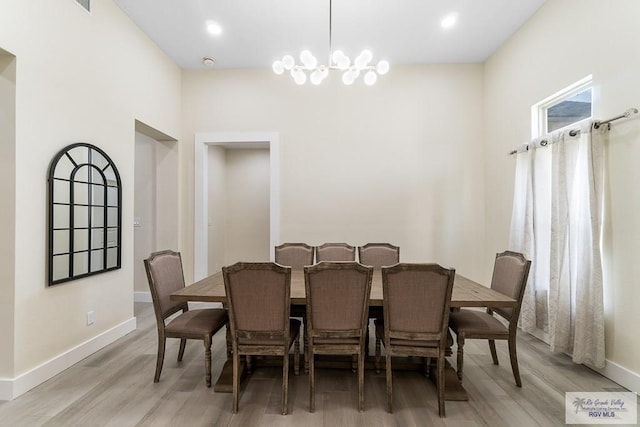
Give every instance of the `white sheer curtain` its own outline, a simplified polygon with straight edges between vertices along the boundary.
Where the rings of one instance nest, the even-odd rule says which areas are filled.
[[[608,125],[595,129],[591,120],[570,128],[580,127],[580,131],[574,135],[568,130],[544,136],[553,147],[540,150],[532,150],[518,155],[510,244],[511,249],[523,252],[533,260],[533,275],[528,283],[522,307],[521,327],[527,331],[543,329],[548,335],[551,351],[570,353],[575,362],[597,367],[604,367],[604,318],[601,244],[603,203],[604,145],[608,136]],[[540,139],[530,145],[539,147]]]

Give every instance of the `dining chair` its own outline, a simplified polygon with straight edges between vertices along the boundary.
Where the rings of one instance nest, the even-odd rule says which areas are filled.
[[[379,269],[384,266],[391,266],[399,263],[399,256],[400,248],[388,243],[368,243],[363,246],[358,246],[358,254],[359,262],[364,265],[371,266],[375,269]],[[383,319],[383,307],[379,306],[371,306],[369,309],[369,319],[377,319],[381,322]],[[366,348],[365,352],[368,356],[369,341],[367,333]],[[379,345],[379,340],[375,342],[378,347]]]
[[[167,338],[180,338],[180,344],[177,361],[182,361],[187,339],[197,339],[203,341],[205,349],[206,387],[211,387],[211,348],[212,336],[226,324],[228,320],[227,310],[220,308],[189,310],[188,302],[175,302],[170,299],[171,293],[185,287],[180,253],[168,250],[153,253],[144,262],[154,308],[158,334],[158,346],[157,359],[154,382],[159,382],[163,364]],[[167,322],[168,318],[181,311],[178,316],[172,318]]]
[[[294,270],[302,270],[304,266],[311,265],[314,263],[314,247],[303,243],[284,243],[274,248],[275,262],[281,265],[290,267]],[[291,304],[291,317],[301,318],[304,326],[304,319],[306,315],[306,306],[303,304]],[[306,374],[308,371],[308,361],[307,350],[308,346],[306,336],[304,333],[304,350],[303,352],[305,361],[304,365]]]
[[[358,246],[358,252],[359,262],[364,265],[371,266],[375,269],[379,269],[385,266],[391,266],[399,263],[399,256],[400,248],[388,243],[368,243],[363,246]]]
[[[445,378],[444,372],[448,333],[448,323],[455,270],[444,268],[437,264],[408,264],[404,263],[382,268],[384,322],[375,321],[377,337],[383,337],[386,354],[386,377],[388,410],[392,413],[392,355],[405,355],[426,357],[428,367],[430,358],[437,358],[437,384],[438,408],[440,417],[445,417],[445,405],[444,400]]]
[[[240,262],[222,269],[229,314],[233,359],[233,413],[238,413],[239,387],[239,374],[240,356],[271,355],[283,357],[282,414],[287,415],[288,400],[289,349],[294,345],[294,374],[299,375],[299,346],[300,320],[290,319],[290,303],[291,269],[271,262],[244,263]]]
[[[510,251],[505,251],[496,255],[491,285],[492,289],[517,300],[515,308],[487,308],[486,312],[466,309],[451,313],[449,325],[457,337],[457,375],[462,381],[463,371],[463,351],[465,340],[470,339],[487,339],[494,364],[498,366],[498,359],[494,340],[507,340],[512,370],[517,387],[522,387],[517,359],[516,342],[517,325],[523,296],[531,264],[531,261],[526,259],[523,254]],[[508,322],[507,327],[492,314],[497,313]]]
[[[340,261],[356,261],[356,248],[345,243],[324,243],[316,248],[316,262],[327,261],[333,262]]]
[[[315,407],[315,354],[344,354],[357,356],[358,391],[358,408],[361,413],[364,409],[364,356],[365,334],[368,319],[367,312],[370,295],[373,269],[354,262],[323,262],[304,268],[307,309],[307,322],[309,361],[309,410],[314,413]]]
[[[302,270],[304,266],[314,264],[314,248],[311,246],[304,243],[284,243],[274,248],[275,258],[275,262],[281,265],[290,267],[295,270]]]

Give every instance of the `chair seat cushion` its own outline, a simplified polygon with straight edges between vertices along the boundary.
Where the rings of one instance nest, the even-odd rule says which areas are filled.
[[[507,327],[495,317],[483,311],[471,310],[464,310],[464,309],[457,312],[452,312],[450,315],[449,325],[456,334],[470,335],[483,334],[504,334],[508,335],[508,331]]]
[[[180,334],[205,335],[214,333],[227,323],[228,318],[226,309],[216,308],[211,309],[191,310],[181,314],[169,322],[165,327],[165,331],[169,334]]]
[[[395,339],[391,339],[391,345],[398,346],[407,346],[428,347],[432,347],[434,348],[438,346],[438,341],[411,340]],[[380,320],[376,319],[375,323],[376,331],[376,336],[383,340],[384,344],[384,322]],[[449,330],[447,332],[447,347],[451,347],[453,344],[453,338]]]
[[[267,338],[261,339],[254,339],[238,338],[238,344],[243,345],[270,346],[277,345],[282,343],[282,339],[271,339]],[[301,321],[297,319],[289,319],[290,323],[290,341],[289,345],[291,345],[299,335],[301,326]]]

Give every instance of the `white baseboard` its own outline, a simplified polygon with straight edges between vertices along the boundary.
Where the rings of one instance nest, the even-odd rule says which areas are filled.
[[[622,366],[606,359],[605,367],[601,369],[594,369],[595,371],[617,383],[627,389],[640,395],[640,374],[629,370]]]
[[[146,292],[134,292],[134,302],[152,302],[152,298],[150,292],[148,291]]]
[[[14,378],[0,378],[0,400],[11,400],[19,396],[56,375],[94,353],[136,329],[136,318],[132,317],[116,326],[70,349],[32,369]]]

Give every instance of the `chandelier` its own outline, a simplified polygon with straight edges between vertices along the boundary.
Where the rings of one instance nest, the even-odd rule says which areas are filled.
[[[332,0],[329,0],[329,54],[327,64],[319,64],[317,58],[308,50],[303,50],[300,55],[300,64],[297,64],[293,56],[287,54],[273,63],[272,68],[276,74],[282,75],[285,71],[289,71],[296,84],[301,85],[305,84],[308,78],[312,84],[318,85],[328,76],[330,71],[337,71],[342,72],[342,80],[345,85],[351,85],[361,74],[365,84],[370,86],[376,83],[378,75],[385,75],[389,70],[389,62],[381,59],[376,65],[372,63],[373,56],[370,50],[364,49],[353,61],[340,50],[332,51]]]

